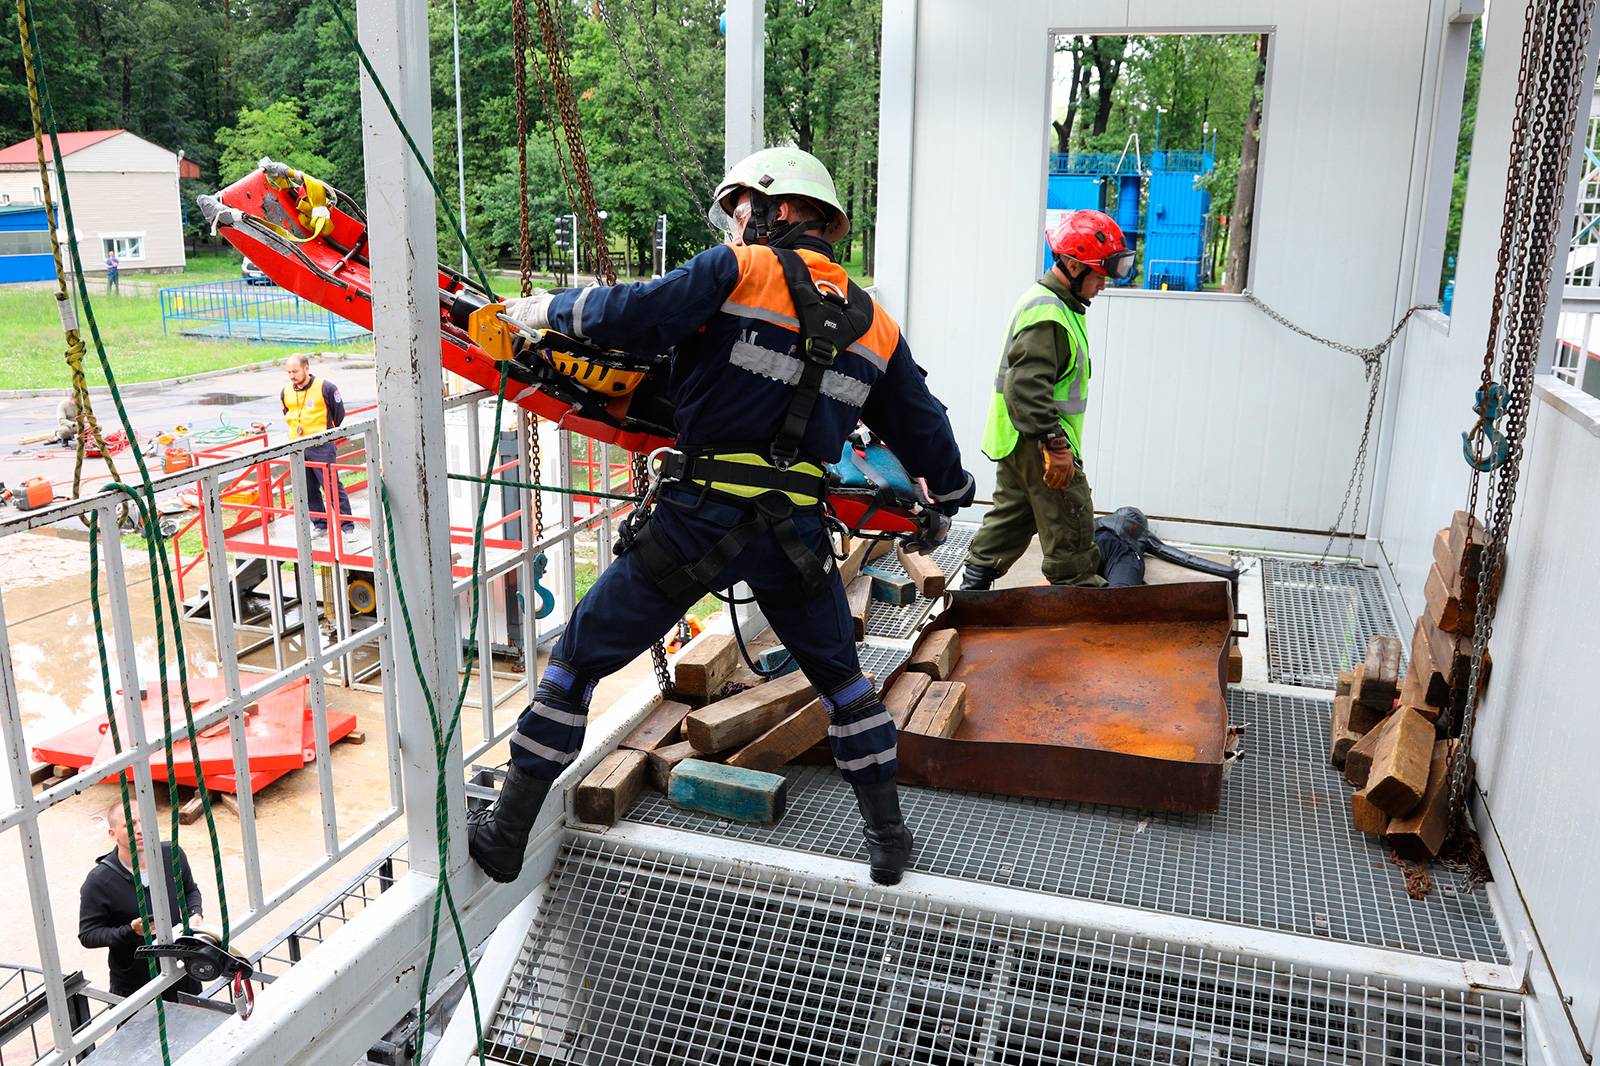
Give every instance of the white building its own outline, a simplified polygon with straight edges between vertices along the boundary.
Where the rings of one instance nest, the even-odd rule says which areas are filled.
[[[71,196],[79,250],[86,273],[104,273],[106,257],[115,250],[123,271],[181,270],[185,265],[179,189],[180,156],[124,130],[60,133],[59,138]],[[0,204],[35,204],[43,202],[34,140],[29,139],[0,150]],[[52,197],[60,203],[49,143],[45,157],[51,168]]]

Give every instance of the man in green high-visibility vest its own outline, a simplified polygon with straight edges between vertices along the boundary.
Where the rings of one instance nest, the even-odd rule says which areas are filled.
[[[1094,537],[1094,512],[1090,489],[1082,464],[1082,428],[1092,367],[1083,317],[1088,305],[1110,279],[1125,280],[1134,270],[1135,258],[1116,223],[1101,211],[1081,210],[1065,216],[1045,235],[1055,261],[1050,270],[1023,294],[1011,315],[982,444],[984,453],[999,464],[994,500],[973,543],[960,588],[986,590],[1016,562],[1037,532],[1044,555],[1043,574],[1053,584],[1105,587]]]

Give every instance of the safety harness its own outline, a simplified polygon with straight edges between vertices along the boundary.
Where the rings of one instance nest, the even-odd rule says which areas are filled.
[[[820,290],[798,252],[771,247],[781,265],[798,320],[802,368],[780,428],[763,458],[758,449],[688,453],[667,448],[656,454],[656,475],[646,499],[620,530],[616,552],[634,551],[649,578],[677,605],[687,608],[705,595],[716,578],[754,539],[771,531],[800,576],[799,589],[790,595],[796,604],[814,598],[829,589],[836,566],[831,551],[821,557],[806,546],[793,520],[797,513],[821,510],[829,488],[824,464],[801,455],[801,445],[827,373],[843,351],[867,332],[875,315],[872,299],[850,280],[845,295]],[[704,557],[686,567],[656,536],[649,520],[650,506],[661,486],[683,485],[704,499],[711,497],[753,508],[754,517],[728,531]]]

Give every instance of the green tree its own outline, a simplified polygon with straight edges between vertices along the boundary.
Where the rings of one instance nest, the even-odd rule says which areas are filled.
[[[313,128],[301,115],[299,102],[293,98],[276,102],[260,109],[242,108],[237,127],[219,129],[215,137],[221,151],[218,165],[222,181],[229,184],[250,173],[264,156],[319,177],[331,172],[331,163],[309,147]]]

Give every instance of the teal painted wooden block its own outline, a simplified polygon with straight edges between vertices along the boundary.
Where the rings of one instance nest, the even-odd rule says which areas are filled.
[[[758,658],[758,665],[763,672],[770,671],[777,667],[777,672],[770,677],[781,677],[798,669],[798,661],[781,646],[763,651]]]
[[[874,600],[899,605],[915,603],[918,594],[915,582],[908,575],[888,573],[871,566],[863,569],[863,573],[871,578],[871,595]]]
[[[681,808],[703,812],[734,820],[759,824],[772,824],[781,819],[786,806],[787,779],[780,775],[687,758],[671,770],[668,792],[669,801]]]

